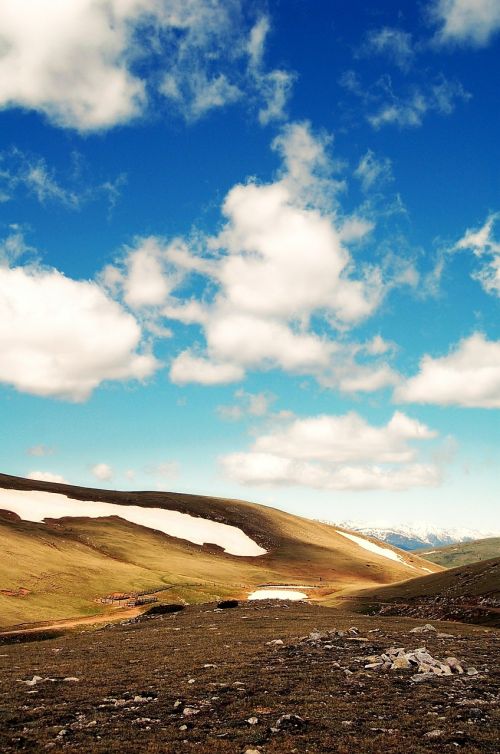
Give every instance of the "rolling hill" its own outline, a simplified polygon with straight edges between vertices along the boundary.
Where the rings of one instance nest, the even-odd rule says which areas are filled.
[[[345,591],[406,580],[420,574],[441,571],[440,566],[371,539],[328,525],[248,502],[167,492],[123,492],[100,490],[0,475],[0,533],[3,556],[0,562],[0,625],[4,626],[110,613],[125,601],[103,599],[140,593],[157,595],[163,600],[195,603],[231,596],[245,598],[260,585],[302,585],[310,598],[321,600]]]
[[[447,568],[451,568],[497,557],[500,557],[500,537],[491,537],[470,542],[452,545],[436,549],[418,550],[419,555],[431,561]]]
[[[479,562],[412,579],[403,583],[374,588],[365,589],[347,598],[351,607],[362,612],[385,615],[401,615],[426,619],[437,619],[484,623],[494,626],[500,625],[500,557]]]

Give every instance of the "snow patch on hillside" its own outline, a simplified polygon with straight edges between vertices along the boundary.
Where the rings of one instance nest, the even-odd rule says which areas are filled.
[[[237,527],[175,511],[158,508],[149,508],[131,505],[121,505],[103,502],[75,500],[59,493],[20,490],[0,489],[0,508],[16,513],[24,520],[43,523],[45,519],[58,519],[64,517],[77,517],[96,518],[116,516],[131,522],[166,534],[173,537],[186,540],[198,545],[215,544],[221,547],[229,554],[239,556],[260,556],[267,552]]]
[[[349,533],[337,530],[337,533],[349,539],[357,544],[364,549],[391,560],[400,562],[406,566],[415,569],[415,566],[411,565],[405,561],[403,557],[391,549],[382,547],[370,541]]]

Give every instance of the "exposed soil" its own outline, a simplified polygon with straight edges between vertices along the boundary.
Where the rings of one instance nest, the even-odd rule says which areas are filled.
[[[464,624],[434,623],[438,631],[419,634],[409,632],[418,622],[405,618],[355,616],[307,603],[242,603],[236,609],[218,610],[214,604],[189,607],[175,614],[135,619],[111,626],[23,644],[0,646],[1,751],[127,753],[149,752],[237,754],[252,751],[274,754],[310,752],[348,754],[451,752],[497,754],[500,730],[498,649],[500,632]],[[391,647],[403,647],[408,651],[424,646],[434,658],[457,657],[466,672],[414,681],[415,669],[386,670],[365,668],[367,656],[381,654]],[[300,639],[316,629],[322,633],[335,628],[347,632],[319,642]]]

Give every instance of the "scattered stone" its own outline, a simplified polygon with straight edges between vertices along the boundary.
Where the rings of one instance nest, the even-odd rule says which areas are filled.
[[[395,658],[391,666],[391,669],[406,669],[411,668],[411,663],[404,654]]]
[[[445,663],[452,671],[454,671],[459,674],[463,674],[464,672],[463,668],[457,659],[457,658],[453,657],[450,657],[446,658]]]
[[[258,724],[258,718],[254,716],[251,717],[247,719],[247,721],[248,724],[253,726],[254,725]]]
[[[429,731],[423,735],[426,738],[438,738],[442,736],[444,732],[444,731],[439,729],[436,729]]]
[[[183,716],[188,717],[192,716],[197,715],[200,713],[200,709],[194,707],[186,706],[183,710]]]
[[[295,731],[304,729],[306,726],[306,721],[301,717],[295,714],[286,714],[279,717],[275,724],[275,728],[279,731]]]
[[[266,642],[266,645],[275,646],[281,646],[284,644],[283,640],[279,639],[276,639]]]
[[[21,679],[17,679],[19,683],[20,682],[25,683],[27,686],[32,687],[36,685],[38,683],[44,680],[41,676],[35,675],[30,679],[26,680]]]
[[[430,624],[426,624],[423,626],[417,626],[410,630],[410,633],[423,633],[436,632],[437,634],[437,629],[433,626]]]
[[[476,668],[471,666],[467,670],[467,675],[470,676],[474,676],[479,674],[479,672]]]

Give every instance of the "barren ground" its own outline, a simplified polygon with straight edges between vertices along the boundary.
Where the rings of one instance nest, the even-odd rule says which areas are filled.
[[[431,752],[498,753],[500,713],[499,704],[498,631],[455,623],[433,624],[448,636],[409,633],[411,628],[422,623],[411,619],[355,616],[315,605],[265,602],[240,604],[238,608],[214,612],[215,604],[192,606],[179,613],[83,631],[41,641],[0,645],[1,752],[40,751],[96,753],[179,752],[242,753],[248,750],[272,754],[293,752],[387,754]],[[420,683],[411,680],[412,670],[366,670],[364,656],[378,654],[392,646],[414,649],[425,645],[434,658],[458,657],[466,669],[476,667],[478,675],[437,676]],[[298,641],[312,631],[345,630],[354,625],[359,631],[316,644]],[[286,720],[276,724],[282,715],[299,715],[302,721]],[[266,644],[280,638],[282,645]]]

